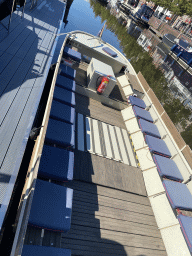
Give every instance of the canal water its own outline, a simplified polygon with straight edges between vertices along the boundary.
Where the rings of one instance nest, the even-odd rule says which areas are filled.
[[[78,30],[84,31],[93,35],[97,36],[98,32],[102,28],[103,24],[100,16],[95,17],[95,14],[92,9],[89,1],[81,0],[74,0],[70,8],[69,13],[67,18],[68,22],[65,28],[65,24],[63,22],[62,27],[60,33],[67,33],[71,31]],[[121,53],[122,51],[119,41],[115,34],[109,30],[108,30],[106,26],[103,34],[102,39],[118,49]],[[65,37],[65,35],[61,36],[59,36],[57,45],[55,53],[56,56],[58,56],[60,50]],[[55,57],[54,60],[56,59]]]

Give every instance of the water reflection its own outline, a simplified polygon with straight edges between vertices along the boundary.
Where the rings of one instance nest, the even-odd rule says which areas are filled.
[[[138,73],[140,70],[150,86],[153,90],[174,123],[180,129],[182,126],[182,130],[186,128],[187,122],[189,125],[192,116],[190,111],[184,107],[183,102],[190,97],[190,93],[187,88],[192,91],[191,79],[191,75],[182,68],[177,61],[174,60],[173,56],[170,57],[172,61],[170,67],[163,68],[166,66],[164,61],[170,50],[162,43],[160,38],[148,29],[135,22],[134,19],[123,12],[117,12],[115,8],[111,8],[112,12],[104,9],[95,2],[91,1],[94,12],[101,16],[103,20],[107,20],[107,26],[117,37],[120,41],[120,44],[127,58],[130,59],[133,66]],[[182,88],[175,99],[175,94],[172,89],[172,82],[174,82],[177,88]],[[174,109],[175,104],[178,106],[177,111],[170,112],[170,109]],[[181,115],[182,109],[185,109],[185,114]],[[138,38],[137,42],[134,38]],[[170,74],[174,75],[170,78]],[[168,68],[168,73],[166,70]],[[164,72],[166,76],[162,73]]]
[[[176,104],[175,94],[170,90],[172,81],[169,74],[173,74],[174,80],[177,79],[176,84],[178,84],[177,89],[183,87],[183,92],[179,91],[177,95],[183,95],[182,97],[178,96],[181,100],[180,106],[177,112],[173,113],[172,121],[177,120],[176,125],[182,120],[176,117],[183,106],[182,102],[185,101],[190,93],[186,91],[186,85],[191,89],[191,75],[187,72],[174,73],[180,69],[175,68],[174,70],[170,67],[163,68],[167,65],[163,62],[167,54],[161,40],[148,29],[144,28],[141,24],[137,24],[131,17],[127,15],[126,11],[122,12],[121,10],[117,13],[116,8],[111,8],[110,4],[106,7],[101,5],[99,2],[91,0],[89,2],[85,1],[75,0],[75,4],[71,8],[71,12],[67,26],[63,27],[63,32],[68,32],[74,30],[82,30],[92,34],[97,35],[102,26],[103,21],[107,21],[107,27],[102,37],[104,41],[108,42],[126,55],[128,60],[129,58],[137,74],[140,70],[147,81],[166,110],[170,109],[170,104],[172,105]],[[141,47],[135,40],[141,36],[144,38]],[[189,124],[190,115],[188,115],[185,118]],[[165,72],[166,78],[162,72]],[[148,41],[148,45],[144,43]],[[156,17],[152,17],[152,20]]]
[[[70,8],[73,2],[73,0],[68,0],[66,6],[64,17],[63,22],[65,23],[64,28],[65,28],[68,23],[68,20],[67,20]]]

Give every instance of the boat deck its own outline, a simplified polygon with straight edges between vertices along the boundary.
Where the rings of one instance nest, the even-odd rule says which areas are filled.
[[[45,230],[43,234],[41,229],[35,228],[28,226],[24,244],[29,244],[60,247],[70,249],[73,256],[95,256],[99,255],[104,256],[114,255],[131,256],[163,256],[167,254],[146,192],[144,181],[141,169],[137,167],[133,157],[134,153],[131,144],[127,151],[125,150],[129,160],[127,164],[112,157],[111,159],[107,158],[105,154],[107,150],[103,145],[102,140],[105,136],[103,126],[108,127],[106,130],[111,137],[110,144],[114,143],[109,129],[114,129],[114,135],[113,139],[117,138],[117,131],[119,131],[123,139],[123,132],[126,128],[120,111],[111,108],[95,100],[76,93],[76,122],[75,157],[73,181],[63,183],[56,183],[74,189],[73,200],[72,219],[70,231],[62,234]],[[89,134],[94,146],[92,151],[86,147],[87,143],[86,130],[86,119],[90,120],[90,128],[89,132],[93,130],[93,135]],[[86,68],[78,72],[76,78],[80,85],[86,86],[86,81],[85,76]],[[117,150],[121,156],[122,147],[117,144]],[[100,141],[99,146],[95,146],[98,140]],[[99,155],[98,150],[103,154]]]
[[[83,151],[75,149],[74,180],[63,185],[74,189],[72,219],[71,228],[68,233],[62,234],[45,230],[42,238],[40,229],[28,227],[25,239],[25,244],[29,244],[60,247],[72,249],[72,256],[88,255],[91,256],[98,255],[107,256],[112,255],[141,256],[160,256],[167,255],[160,233],[158,229],[150,203],[146,193],[143,177],[140,168],[135,167],[110,159]],[[81,104],[82,114],[86,114],[90,118],[100,117],[103,122],[108,122],[112,125],[120,126],[125,129],[120,111],[115,110],[107,107],[98,102],[76,94],[77,103],[76,110],[80,111],[80,105],[78,109],[78,99]],[[116,118],[109,120],[107,116],[112,116],[116,114]],[[99,115],[97,112],[99,108],[103,108]],[[109,108],[108,115],[106,114]]]
[[[13,13],[9,34],[4,26],[0,24],[0,110],[1,108],[0,123],[1,128],[0,137],[0,168],[1,166],[0,177],[0,229],[2,224],[4,217],[12,192],[13,187],[17,176],[25,148],[41,96],[43,90],[54,52],[56,41],[54,37],[55,33],[58,33],[62,24],[62,20],[65,5],[62,0],[57,1],[51,0],[48,2],[39,0],[37,6],[30,10],[31,1],[27,1],[23,18],[21,19],[22,7],[20,10]],[[1,22],[6,26],[8,26],[9,16]]]
[[[159,230],[157,228],[155,220],[148,198],[144,196],[134,194],[116,189],[90,183],[86,183],[82,181],[74,181],[68,185],[74,189],[73,208],[71,230],[66,234],[62,234],[61,243],[61,247],[66,248],[70,248],[73,256],[78,255],[98,255],[107,256],[111,255],[142,256],[167,255],[164,246]]]
[[[116,110],[102,104],[102,103],[95,100],[79,94],[76,94],[76,98],[75,96],[76,102],[76,112],[79,113],[80,113],[86,116],[90,116],[91,117],[110,124],[113,125],[126,129],[126,127],[122,117],[120,111]]]
[[[42,238],[40,229],[29,227],[28,228],[25,240],[25,244],[29,244],[69,248],[72,252],[72,256],[87,255],[100,255],[105,256],[114,255],[141,256],[167,255],[165,249],[149,200],[147,198],[142,174],[139,168],[135,168],[118,162],[87,153],[76,151],[75,154],[74,180],[64,185],[74,189],[72,219],[71,228],[68,233],[62,234],[45,230],[44,237]],[[92,167],[86,168],[88,158],[92,163]]]

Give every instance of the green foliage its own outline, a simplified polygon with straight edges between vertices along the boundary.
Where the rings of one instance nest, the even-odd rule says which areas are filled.
[[[186,119],[187,121],[191,113],[191,111],[190,110],[185,108],[185,106],[181,103],[179,99],[172,99],[170,103],[166,103],[164,106],[165,109],[167,113],[175,125],[176,124],[181,123],[184,129],[186,125]]]
[[[181,132],[181,136],[182,136],[186,143],[187,144],[191,147],[189,148],[192,148],[192,124],[191,124],[184,130],[186,131]]]
[[[171,11],[175,14],[179,15],[180,16],[187,15],[191,16],[192,14],[192,1],[190,0],[158,0],[154,0],[153,2],[157,5],[159,5],[165,8],[170,10]]]
[[[183,104],[177,99],[174,99],[170,92],[170,90],[167,86],[165,78],[161,70],[153,65],[152,58],[149,54],[142,49],[142,47],[137,44],[136,39],[127,33],[127,29],[119,23],[115,16],[111,15],[109,10],[105,8],[98,3],[99,2],[90,1],[92,7],[95,14],[101,16],[102,22],[107,21],[107,29],[115,33],[120,42],[120,46],[122,47],[124,53],[128,59],[131,59],[131,63],[137,73],[141,70],[141,72],[161,103],[164,107],[167,113],[175,125],[176,124],[180,123],[184,129],[186,126],[186,122],[191,114],[190,110],[185,108]],[[170,9],[169,7],[176,6],[176,0],[173,2],[169,0],[165,1],[155,0],[155,3]],[[183,10],[180,6],[179,8],[183,11],[187,10],[184,6]],[[188,0],[177,0],[183,2]],[[192,132],[192,125],[190,129],[191,134]]]

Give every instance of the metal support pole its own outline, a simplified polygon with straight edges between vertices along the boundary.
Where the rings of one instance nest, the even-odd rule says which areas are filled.
[[[26,4],[26,0],[25,0],[22,12],[21,19],[23,17],[24,13],[24,9]]]
[[[8,33],[9,31],[10,25],[13,11],[15,0],[13,0],[11,12],[8,26]]]

